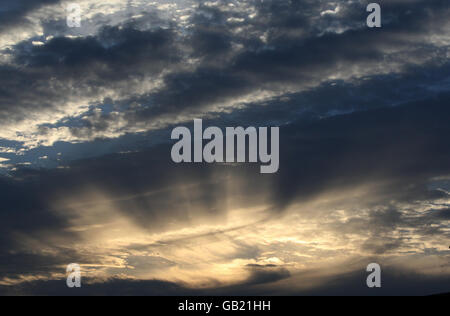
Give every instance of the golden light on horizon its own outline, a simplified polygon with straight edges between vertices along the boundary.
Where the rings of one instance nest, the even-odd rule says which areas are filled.
[[[155,230],[150,219],[144,219],[148,226],[139,223],[139,216],[147,212],[127,214],[123,201],[135,208],[138,198],[153,199],[158,192],[131,196],[118,197],[90,188],[89,193],[60,200],[54,209],[68,219],[69,226],[64,230],[70,235],[46,233],[43,241],[39,244],[33,243],[23,235],[23,244],[30,246],[36,251],[53,252],[55,256],[67,256],[62,249],[81,259],[84,275],[93,283],[112,278],[144,280],[161,280],[182,284],[187,288],[202,289],[231,286],[250,282],[255,273],[269,271],[276,272],[285,277],[273,281],[272,286],[281,290],[292,287],[302,289],[319,286],[334,276],[358,270],[370,259],[382,260],[386,264],[424,274],[450,274],[450,267],[446,265],[445,244],[434,235],[426,236],[413,227],[391,227],[391,230],[379,227],[370,220],[371,211],[363,205],[378,199],[373,194],[381,184],[374,184],[325,192],[304,203],[296,201],[282,212],[273,212],[271,204],[224,210],[223,214],[208,216],[208,212],[187,209],[194,220],[180,221],[170,218],[170,213]],[[401,216],[414,218],[418,212],[426,212],[431,206],[424,203],[411,209],[412,205],[396,205],[403,208]],[[383,251],[378,250],[391,240],[402,240],[402,244]],[[61,272],[56,270],[49,275],[36,277],[51,279],[61,277]],[[426,249],[436,249],[436,256],[425,256]],[[10,284],[13,280],[0,280],[1,284]],[[28,280],[25,276],[15,282],[24,282]],[[191,205],[196,205],[199,201],[190,200]],[[390,210],[380,209],[380,215]],[[190,186],[189,191],[195,190],[195,186]],[[166,210],[159,210],[163,215]]]

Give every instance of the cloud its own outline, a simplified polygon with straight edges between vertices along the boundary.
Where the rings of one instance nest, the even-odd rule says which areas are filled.
[[[32,11],[40,8],[44,6],[58,4],[61,0],[22,0],[14,1],[4,0],[1,6],[3,10],[0,10],[0,32],[7,31],[10,27],[15,26],[21,24],[27,23],[26,17],[28,13]]]
[[[302,92],[334,80],[354,81],[369,76],[406,73],[411,66],[434,64],[438,65],[447,59],[445,44],[446,7],[443,1],[419,2],[429,10],[414,10],[420,3],[408,5],[409,13],[405,13],[405,4],[397,2],[386,4],[390,16],[394,16],[380,33],[356,26],[363,13],[356,14],[361,8],[353,4],[338,4],[343,7],[342,20],[349,21],[346,32],[329,32],[319,24],[318,28],[312,28],[326,4],[320,2],[298,1],[287,3],[250,1],[229,6],[220,1],[200,6],[189,17],[189,26],[167,25],[161,28],[161,16],[150,15],[103,28],[94,34],[73,38],[57,36],[37,46],[26,40],[8,51],[13,58],[13,64],[5,65],[3,70],[5,91],[11,92],[17,87],[26,94],[3,93],[3,117],[8,117],[6,129],[1,136],[6,139],[23,142],[26,147],[51,146],[57,141],[74,142],[86,142],[101,138],[117,138],[129,133],[141,133],[189,120],[195,116],[231,111],[251,103],[263,102],[289,93]],[[100,106],[105,100],[112,100],[116,106],[114,112],[105,112]],[[82,115],[81,126],[68,126],[61,122]],[[41,83],[23,90],[22,86],[28,80]],[[430,37],[430,33],[442,32],[442,38]],[[143,24],[146,19],[155,23],[153,27]],[[87,111],[94,106],[98,111]],[[15,135],[16,130],[21,131],[20,136]]]
[[[448,255],[448,245],[442,243],[442,237],[448,235],[446,211],[449,197],[445,192],[428,189],[428,183],[437,176],[449,173],[445,140],[447,95],[439,98],[398,107],[359,112],[318,120],[293,122],[281,128],[284,138],[281,155],[284,159],[280,173],[267,177],[259,175],[255,167],[248,165],[239,167],[191,165],[174,166],[167,158],[170,152],[170,145],[161,145],[143,152],[113,155],[99,159],[90,159],[71,164],[68,169],[34,171],[21,168],[14,175],[14,180],[3,181],[8,198],[3,202],[1,227],[4,232],[0,252],[5,259],[9,257],[13,265],[3,266],[2,284],[17,284],[16,291],[30,291],[38,280],[55,280],[61,278],[66,262],[78,262],[84,266],[86,277],[97,279],[87,293],[101,293],[109,287],[112,292],[115,286],[104,279],[124,275],[137,281],[116,281],[128,283],[132,292],[141,290],[140,284],[148,284],[151,293],[151,279],[165,280],[168,293],[201,293],[211,288],[217,293],[301,293],[307,289],[286,285],[302,274],[310,275],[309,289],[319,288],[330,277],[347,272],[338,269],[347,261],[364,262],[369,255],[378,262],[391,265],[397,269],[407,268],[431,278],[439,271],[446,275],[447,267],[440,268]],[[52,290],[52,282],[42,284],[42,294]],[[348,273],[361,269],[362,264],[349,266]],[[310,266],[317,266],[315,274],[309,271]],[[13,218],[8,209],[15,209]],[[424,287],[422,293],[432,293]]]
[[[447,116],[449,99],[448,6],[446,1],[392,1],[383,3],[384,26],[380,31],[365,28],[366,13],[360,2],[335,1],[332,7],[328,1],[221,1],[200,3],[193,7],[186,3],[158,3],[160,11],[148,13],[145,5],[124,9],[121,1],[98,7],[89,0],[82,3],[91,8],[84,28],[78,32],[65,30],[61,16],[53,12],[45,19],[32,15],[38,29],[3,50],[0,68],[0,151],[8,165],[0,180],[0,190],[4,195],[0,209],[0,292],[7,294],[35,294],[68,293],[64,281],[66,264],[80,262],[87,285],[82,294],[246,294],[359,293],[368,261],[381,263],[386,270],[389,287],[384,293],[430,294],[448,289],[448,245],[441,242],[448,237],[449,190],[442,181],[450,175]],[[170,159],[169,129],[177,124],[189,124],[194,117],[203,117],[205,125],[226,126],[281,126],[280,172],[275,175],[260,175],[255,165],[174,165]],[[10,17],[26,16],[41,9],[37,1],[12,9]],[[410,276],[420,279],[417,292],[409,286],[418,284]],[[25,27],[24,21],[10,27]]]

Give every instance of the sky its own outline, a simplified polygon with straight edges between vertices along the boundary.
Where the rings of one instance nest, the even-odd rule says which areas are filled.
[[[181,0],[146,1],[142,0],[1,0],[0,13],[0,295],[425,295],[450,292],[450,107],[450,4],[448,0],[381,0],[382,28],[367,28],[367,0],[221,0],[213,1]],[[193,127],[193,119],[203,119],[204,126],[280,126],[280,169],[275,174],[259,174],[259,164],[175,164],[171,159],[171,130],[178,126]],[[66,267],[73,262],[82,267],[82,289],[69,289],[66,285]],[[366,266],[377,262],[382,268],[382,289],[368,289]],[[81,28],[67,27],[67,4],[76,2],[81,8]]]

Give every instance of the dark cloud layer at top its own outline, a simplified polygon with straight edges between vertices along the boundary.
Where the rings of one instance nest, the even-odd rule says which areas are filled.
[[[414,41],[404,40],[408,35],[425,36],[439,26],[439,20],[445,19],[445,14],[441,15],[441,11],[449,8],[444,0],[431,3],[421,3],[421,10],[435,12],[431,15],[422,13],[399,17],[402,21],[397,24],[389,25],[381,32],[364,29],[347,32],[343,34],[328,34],[318,37],[313,33],[303,38],[281,38],[269,39],[267,44],[260,42],[253,49],[250,44],[249,49],[234,56],[229,63],[201,66],[194,72],[175,73],[165,79],[166,88],[161,93],[144,97],[153,99],[157,106],[145,107],[127,116],[131,125],[141,120],[149,120],[156,119],[163,114],[195,109],[200,110],[208,104],[219,104],[259,89],[277,90],[293,84],[307,86],[311,82],[319,81],[324,77],[331,76],[339,64],[349,68],[360,63],[380,62],[386,57],[384,49],[404,49],[409,46],[414,45]],[[204,25],[215,33],[203,33],[203,40],[213,51],[219,48],[222,54],[234,39],[247,45],[248,39],[233,38],[224,36],[226,26],[219,23],[211,25],[206,22],[202,19],[193,20],[195,24]],[[269,1],[263,4],[261,10],[270,8],[271,14],[261,14],[261,27],[266,25],[267,16],[278,20],[293,15],[297,17],[305,10],[290,10],[292,5],[303,3],[297,0],[290,4],[276,4]],[[405,7],[399,4],[394,9],[395,14],[403,11]],[[302,25],[288,24],[284,27],[301,29]],[[212,14],[211,21],[217,21],[217,16]],[[198,45],[201,52],[207,49],[202,45]],[[198,41],[200,34],[196,33],[194,39]],[[429,7],[430,11],[423,10],[423,6]],[[304,2],[304,7],[312,4]],[[219,34],[215,29],[223,30]],[[144,100],[137,101],[145,104]]]
[[[113,88],[123,93],[123,99],[118,104],[139,104],[139,107],[121,109],[125,131],[139,125],[155,124],[185,113],[206,113],[238,98],[262,91],[278,94],[282,91],[303,89],[316,86],[338,73],[345,77],[370,75],[382,66],[404,71],[411,65],[426,63],[438,65],[447,59],[445,51],[433,44],[422,44],[432,34],[442,32],[447,19],[448,2],[438,1],[395,2],[383,4],[388,18],[382,30],[373,30],[363,27],[366,13],[363,6],[349,5],[337,18],[337,24],[355,24],[352,29],[342,33],[328,32],[316,20],[327,5],[321,2],[303,1],[276,1],[252,2],[258,14],[252,19],[240,12],[227,11],[224,3],[219,1],[217,7],[200,6],[191,18],[189,31],[181,31],[174,26],[164,30],[142,31],[134,28],[137,24],[106,28],[94,37],[80,38],[55,38],[42,45],[29,48],[25,42],[10,52],[19,68],[3,68],[3,86],[8,87],[7,91],[22,90],[29,77],[40,84],[23,96],[18,93],[3,93],[2,104],[8,106],[1,111],[12,120],[26,116],[27,111],[40,107],[52,107],[67,95],[73,95],[74,87],[85,96],[95,96],[105,89]],[[118,116],[105,114],[84,120],[85,128],[69,128],[75,137],[93,137],[115,127]],[[167,70],[161,89],[140,95],[126,96],[132,87],[127,81],[142,79],[144,74],[156,76]],[[186,67],[187,58],[200,58],[195,67]],[[42,100],[30,100],[26,95],[43,95]],[[235,32],[240,28],[245,28],[246,32]],[[239,19],[244,22],[233,22],[232,18]],[[44,88],[50,83],[51,90]],[[55,76],[59,83],[55,84]]]
[[[98,38],[91,37],[78,39],[58,38],[52,39],[44,46],[36,46],[29,49],[25,43],[19,52],[13,56],[22,68],[3,66],[0,70],[0,80],[3,84],[0,93],[0,109],[3,114],[3,120],[19,120],[26,117],[26,110],[34,112],[59,105],[58,101],[72,94],[75,89],[81,91],[88,90],[87,95],[97,93],[102,88],[114,86],[121,82],[125,85],[122,89],[126,89],[126,80],[135,80],[149,74],[157,75],[172,63],[176,63],[180,60],[173,42],[174,35],[168,30],[141,31],[130,28],[105,28]],[[35,98],[40,95],[43,99]]]
[[[16,63],[30,67],[53,67],[57,66],[72,69],[81,67],[84,72],[97,63],[102,63],[109,66],[118,74],[122,74],[126,69],[117,67],[129,67],[132,63],[145,60],[150,65],[155,61],[176,62],[173,50],[172,43],[174,40],[174,34],[169,30],[144,31],[136,30],[130,26],[125,28],[109,27],[104,28],[97,37],[77,38],[73,39],[65,38],[55,38],[49,41],[46,45],[33,47],[31,52],[25,49],[15,55]]]
[[[60,2],[60,0],[3,0],[0,9],[0,32],[6,31],[12,26],[23,24],[27,23],[25,16],[32,11],[40,8],[46,5],[52,5],[56,4]]]

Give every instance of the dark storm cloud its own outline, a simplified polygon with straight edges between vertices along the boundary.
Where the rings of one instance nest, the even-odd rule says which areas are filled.
[[[171,30],[140,31],[129,27],[104,27],[97,37],[75,38],[54,38],[42,46],[36,46],[28,50],[25,46],[14,55],[16,63],[33,68],[42,67],[67,67],[65,71],[75,68],[86,75],[93,72],[89,68],[98,63],[110,67],[111,73],[126,74],[126,68],[145,61],[146,66],[153,66],[159,70],[171,61],[176,62],[177,60],[173,44],[175,36]],[[151,72],[151,68],[146,70]]]
[[[445,220],[450,220],[450,209],[443,209],[441,210],[432,210],[430,211],[429,216],[430,216],[432,221]]]
[[[427,276],[417,272],[389,267],[382,267],[382,288],[376,289],[371,289],[367,287],[365,281],[368,275],[364,270],[343,274],[338,277],[331,277],[323,285],[313,289],[295,292],[295,294],[300,295],[341,296],[345,295],[364,296],[396,296],[400,295],[411,296],[419,296],[441,294],[449,292],[448,282],[450,281],[450,277],[444,277],[436,275]]]
[[[26,235],[29,240],[40,241],[47,232],[52,232],[75,241],[77,236],[66,231],[68,218],[53,213],[48,201],[50,192],[54,190],[54,184],[49,185],[43,181],[38,183],[34,181],[32,175],[28,174],[26,179],[19,176],[14,180],[10,179],[0,179],[2,202],[0,209],[0,248],[0,274],[2,278],[9,277],[13,280],[22,275],[45,275],[50,276],[52,272],[60,266],[75,259],[89,261],[88,257],[81,259],[75,251],[57,247],[57,255],[53,252],[43,254],[27,248],[22,237]],[[40,243],[40,250],[53,246],[49,244]]]
[[[58,218],[53,216],[47,211],[45,203],[45,189],[39,184],[26,181],[22,182],[21,180],[16,181],[2,178],[0,181],[0,186],[2,193],[2,211],[0,212],[1,220],[2,232],[11,232],[15,230],[20,230],[33,232],[35,228],[45,228],[48,224],[47,228],[62,227],[64,223]],[[6,233],[1,236],[10,236],[10,234]],[[16,219],[22,218],[21,221]]]
[[[76,291],[70,291],[63,280],[51,281],[42,281],[32,282],[13,287],[0,286],[0,295],[42,295],[59,296],[63,295],[68,296],[84,296],[88,295],[99,296],[163,296],[186,295],[198,295],[199,292],[174,283],[158,280],[150,281],[112,279],[101,283],[98,283],[87,286],[85,285],[80,289]]]
[[[281,147],[286,149],[285,154],[281,154],[280,171],[278,175],[280,183],[277,189],[280,205],[289,204],[291,199],[301,197],[319,189],[328,181],[330,185],[349,186],[362,175],[373,180],[388,175],[393,178],[397,177],[403,181],[409,180],[413,183],[418,180],[424,180],[433,175],[448,173],[449,144],[446,135],[450,132],[444,118],[448,115],[449,94],[437,98],[400,107],[358,113],[317,122],[305,127],[292,125],[283,130],[287,137],[281,140]],[[298,156],[301,160],[291,160]]]
[[[265,183],[264,179],[277,181],[272,197],[277,209],[281,209],[295,199],[312,197],[323,188],[337,184],[349,186],[364,179],[389,178],[398,179],[399,183],[391,183],[397,188],[394,192],[397,199],[408,200],[412,196],[424,199],[435,198],[422,186],[428,179],[448,172],[448,141],[446,137],[449,128],[446,119],[449,113],[446,105],[449,101],[448,94],[437,98],[388,109],[378,109],[361,113],[356,113],[320,120],[300,121],[281,127],[281,167],[279,173],[269,177],[265,177],[255,174],[253,165],[238,171],[227,166],[204,166],[188,165],[174,166],[169,158],[170,145],[162,145],[139,153],[114,155],[103,159],[91,159],[72,164],[69,170],[58,170],[44,173],[45,177],[40,179],[41,173],[26,171],[16,173],[15,177],[19,179],[23,177],[28,181],[33,180],[38,183],[49,183],[43,187],[52,187],[52,183],[64,182],[67,193],[84,184],[91,184],[105,188],[110,191],[128,190],[127,194],[148,192],[154,189],[169,188],[177,180],[176,174],[183,174],[181,182],[191,178],[191,183],[198,185],[198,200],[208,199],[213,203],[219,203],[220,198],[214,194],[214,188],[217,184],[217,194],[220,195],[220,181],[214,180],[216,176],[245,172],[258,182]],[[378,221],[394,223],[396,212],[373,215]],[[142,209],[157,209],[162,206],[152,196],[152,202]],[[418,181],[419,186],[405,188],[399,184]],[[160,202],[167,207],[167,203],[174,203],[178,200],[161,198]],[[257,191],[253,184],[249,184],[247,189]],[[386,188],[385,194],[389,194],[390,188]],[[230,124],[239,123],[229,119]]]
[[[275,265],[267,265],[263,266],[259,265],[249,265],[248,267],[251,272],[251,276],[249,278],[245,283],[247,285],[254,285],[271,283],[279,281],[291,277],[290,273],[287,269],[278,267]]]
[[[231,43],[232,35],[223,31],[225,30],[216,30],[208,28],[203,29],[202,27],[198,27],[192,36],[189,40],[192,45],[194,49],[194,54],[198,56],[203,57],[209,56],[213,58],[217,58],[221,55],[227,53],[232,48]]]
[[[370,75],[372,66],[376,68],[387,62],[394,68],[403,69],[411,63],[433,62],[438,63],[446,58],[446,53],[429,44],[423,45],[422,37],[438,32],[447,19],[448,2],[438,1],[394,2],[385,4],[386,15],[390,17],[381,30],[374,31],[365,27],[352,29],[340,34],[326,32],[315,22],[328,4],[315,1],[276,1],[252,2],[259,14],[253,19],[238,11],[227,11],[225,3],[215,7],[199,6],[196,13],[191,17],[189,32],[176,44],[175,29],[152,31],[142,31],[135,29],[136,23],[131,23],[123,29],[109,27],[93,37],[74,39],[56,38],[39,47],[27,48],[25,42],[11,52],[21,70],[14,68],[16,81],[5,82],[14,92],[14,86],[24,91],[24,83],[31,77],[36,82],[42,82],[41,89],[33,90],[26,94],[46,96],[33,101],[21,100],[20,94],[5,95],[2,104],[6,104],[5,115],[11,110],[13,117],[33,106],[54,104],[61,96],[55,95],[55,89],[44,90],[56,73],[62,95],[72,94],[70,89],[75,79],[79,88],[88,91],[93,96],[103,88],[122,89],[125,99],[127,87],[117,87],[118,82],[123,82],[130,78],[140,78],[146,74],[158,74],[167,69],[173,70],[164,80],[164,88],[160,91],[126,99],[126,103],[142,104],[142,108],[122,109],[128,130],[139,123],[155,122],[163,117],[181,113],[214,111],[213,105],[220,105],[260,90],[278,92],[287,88],[300,89],[317,85],[337,72],[351,73],[351,69],[357,66]],[[115,125],[116,116],[103,115],[85,120],[84,129],[72,129],[73,135],[77,137],[96,135]],[[346,9],[336,19],[363,25],[367,14],[362,6],[340,4]],[[186,57],[200,57],[200,63],[192,70],[180,70],[179,62],[182,55]],[[409,54],[389,55],[388,51],[406,49]],[[232,45],[243,45],[243,49],[234,50]],[[267,31],[266,42],[261,41],[261,36]],[[247,32],[235,32],[242,26]],[[236,18],[244,22],[234,22],[229,18]],[[8,71],[4,70],[3,77],[9,77]]]
[[[46,5],[53,5],[58,3],[62,0],[3,0],[0,6],[0,32],[7,31],[10,27],[14,26],[21,25],[28,23],[26,16],[29,13]]]
[[[303,9],[314,5],[310,2],[300,1],[279,2],[265,1],[258,10],[261,11],[256,21],[245,21],[245,25],[250,28],[249,36],[231,36],[230,30],[237,26],[224,21],[233,14],[222,12],[219,8],[209,9],[200,7],[199,11],[206,10],[206,14],[195,16],[192,20],[194,32],[192,39],[194,54],[205,57],[202,64],[194,71],[175,73],[165,77],[165,89],[161,92],[130,100],[147,106],[128,113],[126,117],[130,125],[140,121],[155,120],[162,116],[175,112],[194,111],[208,111],[207,107],[216,104],[221,104],[259,89],[274,91],[280,90],[287,86],[307,87],[316,84],[325,77],[333,75],[343,65],[350,69],[358,64],[363,68],[367,66],[370,74],[370,63],[381,63],[385,61],[404,67],[418,59],[425,61],[424,57],[433,51],[434,57],[429,62],[439,62],[446,59],[446,51],[441,52],[432,46],[423,47],[420,37],[438,31],[441,22],[445,22],[448,5],[443,1],[415,3],[420,10],[409,4],[407,8],[399,2],[389,7],[396,19],[378,32],[365,28],[353,30],[341,34],[327,33],[319,36],[315,30],[310,30],[303,25],[302,19],[311,22],[310,10]],[[251,34],[261,35],[262,30],[269,25],[276,30],[298,28],[306,32],[303,37],[288,38],[278,35],[264,43],[259,38],[252,38]],[[246,48],[224,62],[223,55],[228,53],[232,43],[242,43]],[[387,57],[386,50],[407,49],[408,56],[401,55]],[[210,63],[213,55],[216,59],[216,64]],[[359,18],[364,18],[365,11],[357,8],[363,12]],[[411,10],[408,14],[404,13],[405,9]]]
[[[271,293],[263,286],[289,278],[290,274],[288,270],[275,266],[250,266],[248,268],[251,273],[247,280],[238,285],[206,289],[194,289],[188,288],[185,284],[170,282],[159,280],[136,280],[112,278],[98,282],[100,280],[86,280],[88,284],[83,284],[82,288],[75,290],[66,287],[64,280],[41,281],[27,282],[14,287],[0,286],[0,295],[64,295],[68,296],[79,295],[92,295],[96,296],[100,295],[117,296],[137,295],[160,296],[187,295],[238,295],[251,292],[255,290],[264,293]],[[259,285],[264,288],[258,289]]]
[[[29,113],[60,107],[62,102],[66,102],[70,97],[74,100],[97,95],[103,89],[117,89],[125,92],[132,89],[132,83],[127,83],[128,80],[135,80],[152,74],[155,76],[181,60],[174,42],[175,36],[172,31],[159,29],[152,31],[140,31],[132,28],[106,27],[97,37],[75,38],[54,38],[42,46],[31,46],[27,43],[22,43],[12,52],[16,65],[5,65],[0,67],[0,110],[3,115],[1,120],[9,123],[27,118]],[[97,123],[92,129],[103,124]]]
[[[0,286],[0,295],[63,295],[67,296],[92,295],[125,296],[129,295],[162,296],[220,296],[257,295],[265,296],[270,295],[314,295],[324,296],[333,295],[354,295],[359,296],[364,295],[371,296],[386,295],[391,296],[406,295],[421,296],[448,293],[449,278],[435,275],[428,276],[408,270],[404,271],[389,267],[384,267],[382,279],[382,289],[369,289],[364,282],[368,275],[364,270],[339,275],[338,277],[328,277],[323,284],[304,290],[290,290],[271,287],[272,281],[283,281],[279,277],[269,278],[268,282],[249,283],[245,282],[239,285],[198,290],[188,288],[184,285],[171,282],[156,280],[143,280],[111,279],[99,283],[85,284],[79,289],[68,289],[64,280],[40,281],[25,283],[15,287]],[[295,282],[302,282],[302,276],[298,275]]]

